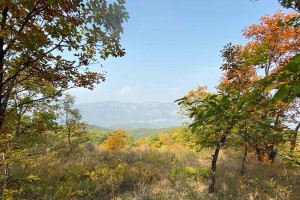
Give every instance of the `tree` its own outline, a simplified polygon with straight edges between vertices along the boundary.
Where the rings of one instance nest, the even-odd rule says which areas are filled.
[[[252,51],[249,55],[253,58],[260,58],[261,68],[265,69],[266,72],[265,77],[262,77],[258,84],[260,88],[264,88],[264,94],[270,94],[271,90],[275,89],[275,95],[270,95],[275,105],[280,105],[277,114],[276,118],[281,120],[276,120],[278,126],[281,123],[286,122],[286,124],[295,124],[295,129],[292,133],[290,138],[291,142],[291,150],[293,150],[295,146],[299,127],[299,120],[297,119],[299,115],[298,97],[300,96],[300,69],[299,64],[300,40],[299,13],[293,13],[283,14],[282,12],[278,12],[273,16],[264,16],[259,25],[253,25],[245,29],[245,36],[255,39],[248,45],[249,52]],[[282,5],[288,8],[292,8],[299,12],[299,1],[280,1]],[[253,54],[256,50],[258,52]]]
[[[284,122],[287,124],[293,123],[298,124],[295,115],[298,109],[295,103],[291,104],[298,90],[298,85],[286,84],[289,75],[291,77],[292,71],[288,75],[280,79],[280,82],[274,83],[274,77],[283,76],[286,66],[289,61],[294,62],[291,58],[299,53],[300,47],[300,39],[299,41],[300,30],[299,26],[293,26],[289,23],[300,16],[294,12],[285,14],[279,11],[272,16],[266,15],[261,18],[259,24],[251,25],[245,28],[243,32],[245,37],[251,40],[244,46],[239,45],[235,46],[227,46],[223,52],[223,56],[227,57],[226,65],[221,68],[225,71],[221,86],[231,91],[227,92],[241,92],[247,96],[246,100],[247,104],[256,109],[256,113],[262,115],[259,117],[249,116],[254,123],[256,117],[256,122],[254,128],[265,129],[262,133],[264,137],[254,134],[252,139],[260,137],[260,146],[267,147],[271,151],[269,157],[274,161],[274,155],[276,139],[283,139],[289,134],[290,130],[285,126]],[[253,95],[246,93],[251,93],[256,94],[252,100],[255,104],[248,104],[247,99]],[[278,90],[275,95],[269,91],[281,85],[282,89]],[[276,101],[270,102],[271,97]],[[264,69],[263,73],[257,72]],[[294,112],[293,117],[289,113]],[[270,133],[265,133],[267,129]],[[288,120],[292,117],[294,120]],[[298,70],[294,69],[294,73]],[[265,85],[269,85],[266,89]],[[289,69],[294,68],[290,66]],[[293,75],[292,77],[298,77]]]
[[[214,152],[212,156],[210,184],[209,187],[209,192],[214,192],[214,187],[216,180],[217,163],[219,152],[227,142],[230,145],[236,144],[243,145],[245,150],[241,172],[244,173],[246,156],[250,149],[256,151],[259,161],[263,161],[267,160],[274,161],[277,154],[277,146],[286,142],[292,130],[283,123],[292,121],[286,118],[291,117],[287,113],[299,109],[286,103],[279,101],[271,101],[273,95],[270,91],[264,90],[263,84],[266,78],[272,77],[276,73],[288,62],[290,58],[300,50],[300,42],[298,36],[300,33],[299,27],[281,27],[280,22],[285,23],[298,16],[296,13],[285,14],[278,12],[272,16],[263,16],[259,24],[248,26],[244,31],[244,35],[250,40],[245,46],[228,44],[221,51],[224,63],[220,68],[224,71],[223,76],[219,85],[217,94],[211,94],[206,91],[204,87],[200,87],[196,90],[191,92],[183,98],[179,100],[179,104],[184,108],[192,120],[191,126],[193,131],[198,132],[200,143],[205,146],[214,147]],[[263,70],[263,73],[258,71]]]
[[[104,147],[110,150],[119,150],[125,148],[125,147],[127,143],[128,139],[127,131],[123,129],[117,129],[110,135],[108,137],[104,143]]]
[[[5,127],[9,124],[14,126],[11,126],[12,131],[9,132],[14,132],[16,136],[21,136],[22,134],[35,133],[41,134],[46,131],[52,131],[56,132],[58,129],[58,121],[57,123],[58,115],[58,105],[56,101],[58,99],[45,99],[41,101],[31,101],[39,96],[37,92],[30,90],[28,90],[14,95],[12,98],[11,104],[9,104],[10,109],[7,112]]]
[[[199,137],[199,141],[201,145],[206,146],[214,147],[214,151],[212,155],[211,168],[209,190],[210,194],[211,193],[215,192],[216,172],[217,168],[217,162],[220,150],[224,147],[227,139],[237,132],[235,131],[238,120],[242,119],[241,113],[238,111],[237,102],[238,99],[233,96],[229,94],[214,94],[207,92],[205,87],[198,87],[198,89],[194,91],[189,92],[189,94],[182,98],[178,100],[179,104],[185,108],[190,117],[193,121],[190,125],[192,131],[198,133]]]
[[[300,72],[299,59],[300,58],[299,51],[299,31],[296,31],[294,33],[294,38],[298,41],[297,45],[294,44],[298,49],[290,55],[288,59],[282,64],[281,68],[270,76],[265,78],[263,84],[266,91],[269,91],[273,89],[278,89],[274,97],[274,101],[281,100],[285,102],[291,102],[296,98],[300,97],[300,87],[299,76]],[[279,0],[282,6],[286,8],[291,8],[297,11],[297,15],[296,12],[293,17],[286,20],[279,19],[277,22],[279,28],[284,29],[296,30],[297,29],[299,30],[300,24],[300,14],[299,16],[300,8],[300,2],[297,0]]]
[[[293,19],[294,19],[300,16],[294,12],[288,13],[284,13],[278,10],[273,16],[265,15],[261,17],[259,24],[255,24],[248,26],[243,30],[243,34],[246,38],[250,40],[244,47],[244,56],[247,61],[248,66],[253,65],[257,69],[264,69],[264,76],[267,76],[283,66],[289,61],[291,57],[299,52],[300,48],[300,42],[299,38],[300,32],[300,27],[292,26],[285,26],[281,24],[289,23]]]
[[[79,124],[81,119],[81,115],[79,110],[75,108],[73,108],[73,106],[75,102],[75,98],[69,94],[65,94],[63,99],[62,102],[62,114],[64,119],[64,123],[65,125],[68,138],[68,142],[70,150],[71,152],[72,148],[71,137],[71,133],[75,131],[79,126]]]
[[[96,63],[101,59],[105,59],[109,56],[123,56],[125,53],[120,44],[120,35],[123,30],[121,24],[128,19],[128,14],[125,9],[124,4],[125,0],[119,0],[112,5],[102,0],[34,0],[30,1],[16,0],[0,1],[1,14],[0,15],[0,130],[2,129],[7,111],[10,109],[10,102],[13,96],[23,91],[32,90],[38,94],[36,98],[26,103],[30,103],[47,98],[51,98],[72,87],[84,87],[89,89],[93,89],[95,83],[99,83],[105,80],[104,74],[90,71],[89,66]]]
[[[238,99],[236,102],[237,106],[242,117],[237,121],[239,125],[239,135],[243,138],[245,149],[245,156],[247,156],[249,142],[256,150],[259,161],[263,161],[263,153],[267,151],[261,151],[265,147],[272,148],[268,145],[274,143],[270,154],[273,161],[275,159],[274,155],[275,141],[272,141],[273,133],[278,132],[274,130],[280,126],[279,115],[282,115],[282,110],[278,106],[274,110],[274,106],[270,106],[268,94],[263,92],[263,90],[255,85],[261,76],[257,73],[256,66],[252,64],[255,63],[261,58],[256,59],[255,55],[249,57],[249,51],[247,48],[240,45],[233,46],[232,44],[227,44],[221,52],[223,57],[224,63],[221,67],[224,73],[218,88],[222,92]],[[267,58],[268,68],[271,66]],[[265,73],[269,73],[269,68]],[[264,63],[259,62],[261,66]],[[275,121],[274,126],[271,125]],[[279,137],[278,133],[275,137]],[[256,41],[250,41],[255,43]]]

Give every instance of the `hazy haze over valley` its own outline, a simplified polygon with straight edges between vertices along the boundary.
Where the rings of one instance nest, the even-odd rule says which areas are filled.
[[[120,127],[125,128],[160,128],[164,127],[177,126],[181,124],[178,113],[179,106],[175,103],[166,103],[154,102],[138,103],[118,102],[109,101],[105,102],[101,102],[78,104],[76,107],[82,112],[83,120],[90,124],[95,125],[107,128],[116,128]]]

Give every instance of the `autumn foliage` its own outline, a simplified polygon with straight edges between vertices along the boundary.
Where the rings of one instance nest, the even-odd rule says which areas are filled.
[[[265,163],[274,162],[276,157],[280,155],[300,165],[300,162],[293,158],[285,155],[287,150],[285,146],[290,145],[291,149],[295,149],[297,134],[299,127],[299,120],[294,120],[295,116],[290,113],[297,113],[298,106],[296,96],[300,94],[300,90],[299,75],[296,74],[299,67],[299,60],[297,55],[300,50],[300,29],[299,24],[294,26],[293,21],[299,18],[299,14],[294,12],[288,13],[277,11],[273,16],[267,15],[261,17],[259,24],[250,25],[243,30],[243,34],[249,41],[244,45],[235,45],[228,43],[221,52],[223,63],[220,68],[223,72],[220,83],[217,87],[217,93],[212,93],[208,92],[205,87],[201,87],[188,93],[186,96],[178,100],[181,106],[192,120],[191,126],[193,131],[199,134],[199,140],[201,145],[206,146],[213,145],[215,148],[212,158],[211,169],[211,176],[209,192],[214,192],[215,188],[217,161],[221,149],[228,145],[236,146],[244,146],[244,155],[241,172],[244,173],[245,163],[248,153],[255,153],[259,161]],[[297,81],[290,84],[283,78],[276,82],[276,77],[280,76],[287,64],[290,75],[285,78],[292,78]],[[291,125],[292,120],[296,129],[295,132]],[[286,86],[278,90],[277,89],[281,84]],[[284,155],[280,151],[286,152]]]
[[[252,58],[256,58],[260,56],[266,56],[260,61],[265,61],[265,63],[252,63],[255,64],[275,64],[275,66],[278,66],[285,62],[286,59],[300,50],[300,27],[291,26],[287,25],[292,19],[299,17],[299,14],[294,12],[288,13],[287,14],[280,11],[277,11],[273,16],[267,15],[261,17],[259,24],[251,25],[247,27],[243,30],[243,34],[246,38],[250,40],[245,47],[249,52]]]
[[[122,129],[117,129],[110,135],[104,143],[104,147],[107,149],[112,150],[119,150],[125,148],[125,147],[127,143],[127,134],[126,130]]]
[[[125,1],[117,1],[114,3],[109,3],[99,0],[94,1],[76,0],[50,0],[22,1],[6,0],[0,2],[1,14],[0,25],[0,132],[4,124],[6,114],[12,110],[41,101],[48,99],[54,99],[59,96],[66,90],[76,87],[81,87],[92,89],[98,84],[105,80],[105,74],[101,72],[91,71],[89,66],[107,58],[110,56],[121,57],[125,55],[124,49],[120,46],[120,38],[123,31],[122,25],[128,18],[128,14],[124,6]]]
[[[186,199],[299,199],[299,171],[300,161],[298,132],[300,128],[299,112],[300,104],[300,4],[295,0],[278,0],[284,7],[293,8],[298,12],[285,13],[278,10],[275,14],[262,16],[259,23],[248,26],[243,30],[243,34],[248,41],[246,44],[227,44],[221,52],[223,63],[220,67],[223,73],[216,92],[209,92],[206,86],[199,86],[178,101],[184,116],[188,116],[190,127],[178,128],[134,141],[132,136],[124,129],[102,131],[100,127],[90,130],[80,121],[81,116],[78,110],[73,107],[74,100],[71,96],[59,103],[59,98],[65,90],[75,87],[82,87],[93,89],[95,85],[105,80],[105,73],[90,70],[89,66],[109,57],[122,57],[126,53],[120,44],[123,23],[129,18],[122,0],[118,0],[114,3],[100,0],[39,0],[35,1],[13,0],[0,1],[1,12],[0,21],[0,150],[1,154],[0,171],[0,193],[3,199]],[[207,188],[210,193],[222,191],[210,196],[203,192]],[[60,123],[62,117],[64,122]]]

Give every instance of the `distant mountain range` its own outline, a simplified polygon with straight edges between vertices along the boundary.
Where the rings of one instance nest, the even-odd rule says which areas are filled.
[[[166,127],[177,126],[181,125],[177,112],[179,108],[176,103],[160,103],[156,102],[146,103],[135,103],[113,102],[98,102],[94,103],[89,103],[79,104],[75,106],[81,111],[83,118],[88,124],[100,126],[106,128],[161,128]]]

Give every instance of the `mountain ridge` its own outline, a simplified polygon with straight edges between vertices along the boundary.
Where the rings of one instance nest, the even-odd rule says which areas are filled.
[[[161,128],[173,126],[177,126],[181,124],[177,113],[180,107],[175,103],[169,102],[149,102],[139,103],[129,102],[107,101],[96,102],[76,104],[75,107],[81,111],[83,118],[83,120],[90,124],[100,126],[106,128],[120,128],[118,127],[127,128]]]

